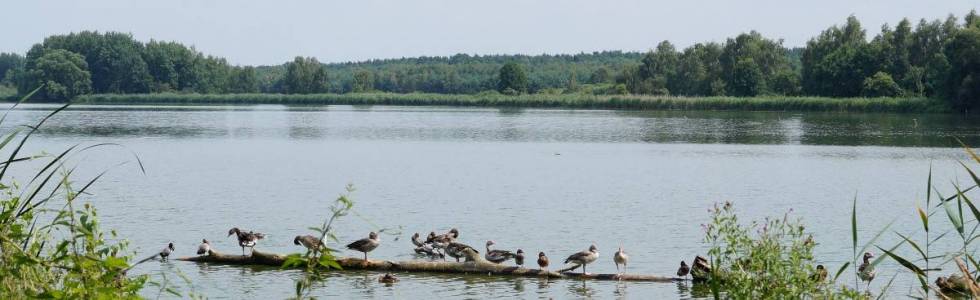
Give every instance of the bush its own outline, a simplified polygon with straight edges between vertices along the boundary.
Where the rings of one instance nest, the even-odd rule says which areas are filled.
[[[863,82],[861,94],[866,97],[895,97],[903,94],[901,87],[893,80],[892,76],[884,72],[876,72],[873,76],[866,78]]]

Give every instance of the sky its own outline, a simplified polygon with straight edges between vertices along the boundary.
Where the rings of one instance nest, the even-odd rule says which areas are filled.
[[[607,50],[647,51],[663,40],[669,40],[680,48],[699,42],[712,41],[720,42],[739,33],[755,30],[768,37],[782,39],[787,47],[806,45],[806,41],[831,25],[843,23],[849,15],[856,15],[872,37],[886,23],[894,25],[905,16],[912,20],[944,18],[951,13],[960,18],[971,10],[980,7],[980,0],[725,0],[647,1],[612,0],[598,1],[575,0],[555,1],[516,0],[395,0],[321,1],[183,0],[154,1],[136,0],[5,0],[0,7],[0,52],[23,53],[46,36],[86,30],[127,32],[143,42],[151,39],[182,42],[208,54],[224,57],[234,64],[261,65],[280,64],[297,56],[313,56],[324,62],[341,62],[385,58],[452,55],[457,53],[478,54],[566,54]]]

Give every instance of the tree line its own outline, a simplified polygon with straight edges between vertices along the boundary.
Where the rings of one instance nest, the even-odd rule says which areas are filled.
[[[449,57],[421,57],[324,64],[311,57],[301,57],[277,66],[233,66],[222,58],[207,55],[176,42],[152,41],[143,43],[124,33],[87,31],[49,37],[32,47],[26,54],[0,53],[0,74],[5,74],[3,82],[16,86],[21,95],[43,85],[39,97],[51,100],[63,100],[88,93],[146,93],[169,92],[192,93],[333,93],[366,92],[473,94],[491,91],[508,94],[532,93],[625,94],[712,96],[804,95],[834,97],[887,97],[921,96],[946,99],[956,108],[966,110],[980,106],[980,17],[973,10],[961,21],[951,15],[944,20],[920,20],[916,25],[904,18],[893,28],[885,24],[871,39],[856,17],[850,16],[843,24],[831,26],[799,48],[786,48],[781,40],[768,38],[755,31],[744,33],[723,42],[706,42],[679,49],[666,40],[647,53],[611,51],[563,55],[474,55],[460,54]]]

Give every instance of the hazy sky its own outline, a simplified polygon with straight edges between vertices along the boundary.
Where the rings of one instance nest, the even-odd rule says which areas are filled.
[[[813,1],[785,0],[590,1],[580,0],[557,1],[501,0],[301,1],[185,0],[180,1],[100,0],[93,1],[5,0],[0,6],[0,52],[23,52],[46,36],[84,30],[131,32],[139,40],[172,40],[195,46],[201,52],[225,57],[235,64],[279,64],[297,55],[314,56],[322,61],[331,62],[426,55],[479,54],[508,54],[573,53],[603,50],[647,50],[666,38],[681,47],[702,41],[723,41],[727,37],[754,29],[769,37],[784,38],[786,46],[798,46],[830,25],[842,23],[849,14],[857,15],[872,36],[884,23],[895,24],[903,17],[934,19],[953,13],[959,18],[980,5],[980,0],[835,0]]]

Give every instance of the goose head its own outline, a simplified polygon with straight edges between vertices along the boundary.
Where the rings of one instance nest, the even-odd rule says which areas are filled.
[[[239,228],[235,227],[234,227],[230,229],[228,233],[228,236],[230,236],[234,234],[239,234],[241,232]]]
[[[516,253],[519,255],[523,255],[524,253],[525,252],[521,249],[517,249]]]
[[[870,259],[874,257],[874,255],[870,252],[865,252],[863,256],[863,259],[866,264],[869,260]]]
[[[369,233],[369,238],[372,240],[379,240],[379,237],[377,233],[372,231],[372,232]]]
[[[683,267],[687,267],[687,266],[686,262],[682,260],[680,263],[680,266]]]
[[[546,256],[544,252],[539,252],[538,257],[544,257]]]
[[[168,244],[168,248],[173,251],[174,250],[175,250],[173,243],[172,242]]]
[[[594,253],[598,253],[598,248],[597,250],[596,244],[595,246],[594,244],[590,246],[589,251]]]
[[[455,239],[459,237],[459,232],[456,228],[452,228],[449,232],[452,236]]]
[[[203,244],[209,244],[208,240],[204,239],[202,241]]]
[[[301,244],[300,240],[301,236],[296,236],[293,241],[295,245],[299,245]]]
[[[486,242],[486,246],[489,250],[489,247],[495,244],[495,242],[491,240],[489,240]]]
[[[420,234],[416,232],[416,233],[413,234],[412,239],[414,240],[418,240],[420,238]]]
[[[426,242],[431,242],[435,239],[437,235],[436,236],[435,232],[430,232],[428,236],[427,237]]]

